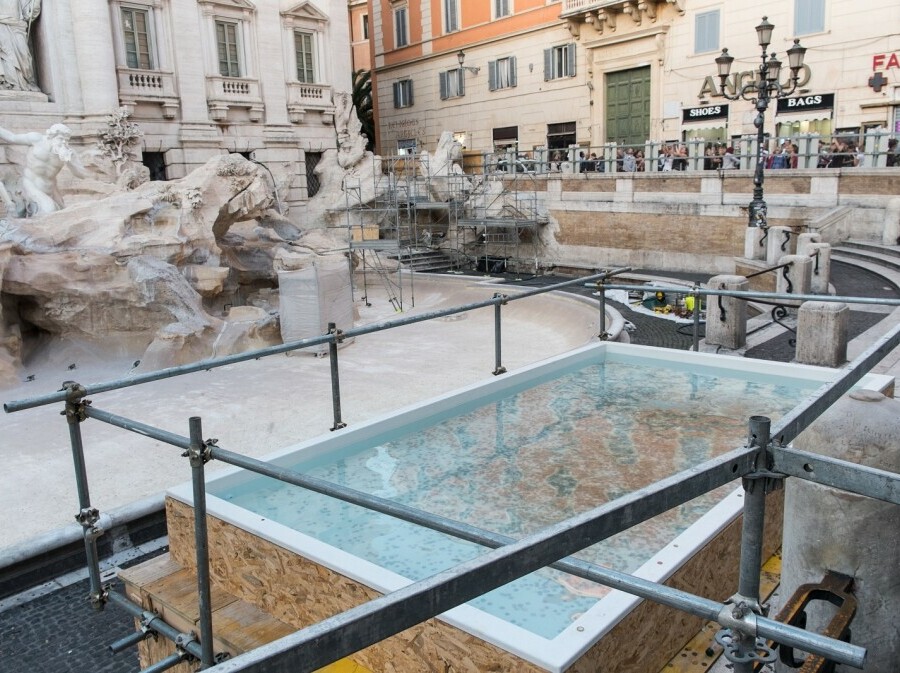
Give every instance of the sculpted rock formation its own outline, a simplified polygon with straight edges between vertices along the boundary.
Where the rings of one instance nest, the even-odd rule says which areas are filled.
[[[360,207],[371,203],[385,191],[386,187],[381,168],[381,158],[365,150],[366,138],[361,133],[362,125],[358,118],[349,93],[335,93],[335,125],[339,149],[325,151],[315,171],[320,183],[319,191],[310,200],[305,210],[304,227],[317,228],[349,226],[353,228],[379,224],[372,213],[367,214],[360,211]],[[346,241],[346,232],[342,232],[341,240]]]
[[[263,169],[237,155],[220,155],[179,181],[146,183],[129,192],[120,191],[95,201],[72,204],[67,209],[31,218],[11,218],[0,222],[0,382],[19,366],[29,340],[41,335],[92,340],[121,339],[142,342],[146,348],[141,367],[167,366],[278,342],[278,327],[269,301],[255,299],[276,285],[274,259],[279,249],[291,247],[286,237],[297,237],[298,229],[272,209],[273,197]],[[227,312],[226,304],[257,304],[256,308],[242,306]]]

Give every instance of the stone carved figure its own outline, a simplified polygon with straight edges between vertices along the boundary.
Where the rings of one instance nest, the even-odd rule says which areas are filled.
[[[69,144],[71,130],[63,124],[54,124],[45,133],[33,132],[16,134],[0,127],[0,139],[10,144],[29,145],[25,160],[25,164],[21,180],[21,187],[24,203],[15,203],[5,186],[0,186],[0,198],[6,203],[8,210],[20,216],[49,213],[62,209],[64,205],[57,184],[57,176],[64,166],[68,166],[76,177],[87,178],[87,173]]]
[[[352,101],[352,95],[346,92],[335,93],[334,101],[335,105],[335,123],[338,145],[338,163],[340,167],[346,170],[354,167],[365,156],[367,139],[362,133],[362,124],[359,119]]]
[[[36,81],[33,60],[29,44],[29,35],[32,24],[41,12],[41,0],[0,0],[0,89],[24,91],[39,91]]]

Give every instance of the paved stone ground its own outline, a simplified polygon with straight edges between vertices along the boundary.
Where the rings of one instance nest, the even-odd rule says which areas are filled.
[[[140,671],[135,647],[113,656],[107,649],[109,644],[133,631],[132,619],[114,605],[101,612],[94,612],[87,601],[89,589],[86,579],[27,601],[0,604],[0,670],[4,673],[134,673]],[[691,336],[677,333],[676,323],[635,312],[616,303],[623,316],[638,328],[631,334],[632,342],[686,350],[691,346]],[[838,294],[848,296],[899,297],[898,290],[878,275],[835,262],[832,267],[832,275]],[[793,357],[793,347],[788,342],[789,335],[783,335],[757,348],[754,357],[786,361]],[[854,310],[851,320],[852,337],[885,315]],[[509,276],[509,281],[524,285],[544,285],[561,282],[562,278],[540,277],[518,281]],[[672,278],[702,282],[709,276],[659,273]],[[576,285],[570,291],[591,295],[594,289]],[[145,560],[147,556],[132,562]]]

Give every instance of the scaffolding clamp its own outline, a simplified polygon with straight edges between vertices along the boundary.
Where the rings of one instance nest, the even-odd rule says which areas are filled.
[[[206,440],[198,446],[192,446],[184,451],[181,455],[188,458],[192,467],[198,467],[205,464],[211,460],[211,447],[218,447],[218,438],[212,438]]]
[[[77,424],[83,422],[87,417],[85,411],[85,407],[91,404],[90,400],[83,399],[87,394],[87,390],[80,384],[74,381],[64,381],[60,390],[66,392],[66,403],[65,410],[60,414],[66,416],[68,424]]]
[[[775,661],[775,652],[758,633],[757,616],[767,613],[757,600],[736,594],[726,601],[717,618],[718,623],[725,627],[716,633],[715,639],[724,649],[724,655],[731,663],[743,663],[754,662],[767,663]]]
[[[509,296],[505,294],[497,292],[493,296],[494,299],[500,299],[499,305],[507,305],[509,300]]]
[[[344,331],[335,326],[328,330],[328,334],[334,335],[334,343],[337,344],[344,342]]]

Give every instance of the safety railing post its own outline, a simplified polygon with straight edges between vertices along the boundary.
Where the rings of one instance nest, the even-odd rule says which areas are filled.
[[[501,306],[506,303],[507,296],[500,293],[494,293],[494,299],[501,299],[494,305],[495,339],[495,368],[492,374],[497,375],[506,373],[506,369],[502,364],[501,341]]]
[[[74,516],[82,527],[89,577],[91,606],[96,610],[102,610],[105,602],[105,593],[102,587],[100,575],[99,558],[96,540],[104,531],[97,524],[99,520],[99,511],[91,505],[80,423],[85,420],[84,406],[90,403],[84,399],[86,392],[84,387],[74,381],[66,381],[62,387],[66,394],[65,416],[68,424],[79,503],[79,512]]]
[[[597,282],[600,306],[600,332],[598,336],[602,340],[607,340],[610,336],[607,331],[606,326],[606,301],[605,288],[602,280]]]
[[[342,422],[341,396],[340,389],[338,355],[338,342],[341,340],[342,334],[341,330],[338,330],[335,323],[328,323],[328,334],[333,336],[329,343],[329,354],[334,424],[331,430],[333,431],[346,427],[346,423]]]
[[[206,508],[205,475],[205,463],[210,459],[208,447],[202,437],[201,418],[192,416],[189,420],[190,438],[190,447],[184,455],[189,458],[192,471],[192,477],[194,512],[194,530],[197,577],[201,656],[201,668],[205,669],[214,665],[214,660],[211,599],[209,564],[209,553]]]
[[[693,323],[692,333],[693,343],[692,348],[694,352],[699,352],[699,342],[700,338],[699,333],[700,318],[701,298],[702,296],[697,286],[694,286],[691,291],[690,295],[694,300],[692,313]]]
[[[757,634],[757,616],[766,616],[759,597],[765,517],[765,500],[768,489],[767,477],[769,461],[770,419],[763,416],[752,416],[749,421],[749,446],[757,448],[755,470],[742,478],[744,498],[738,592],[727,601],[720,623],[731,625],[717,635],[717,640],[724,645],[726,658],[732,662],[734,673],[753,673],[757,664],[774,661],[776,655]]]

